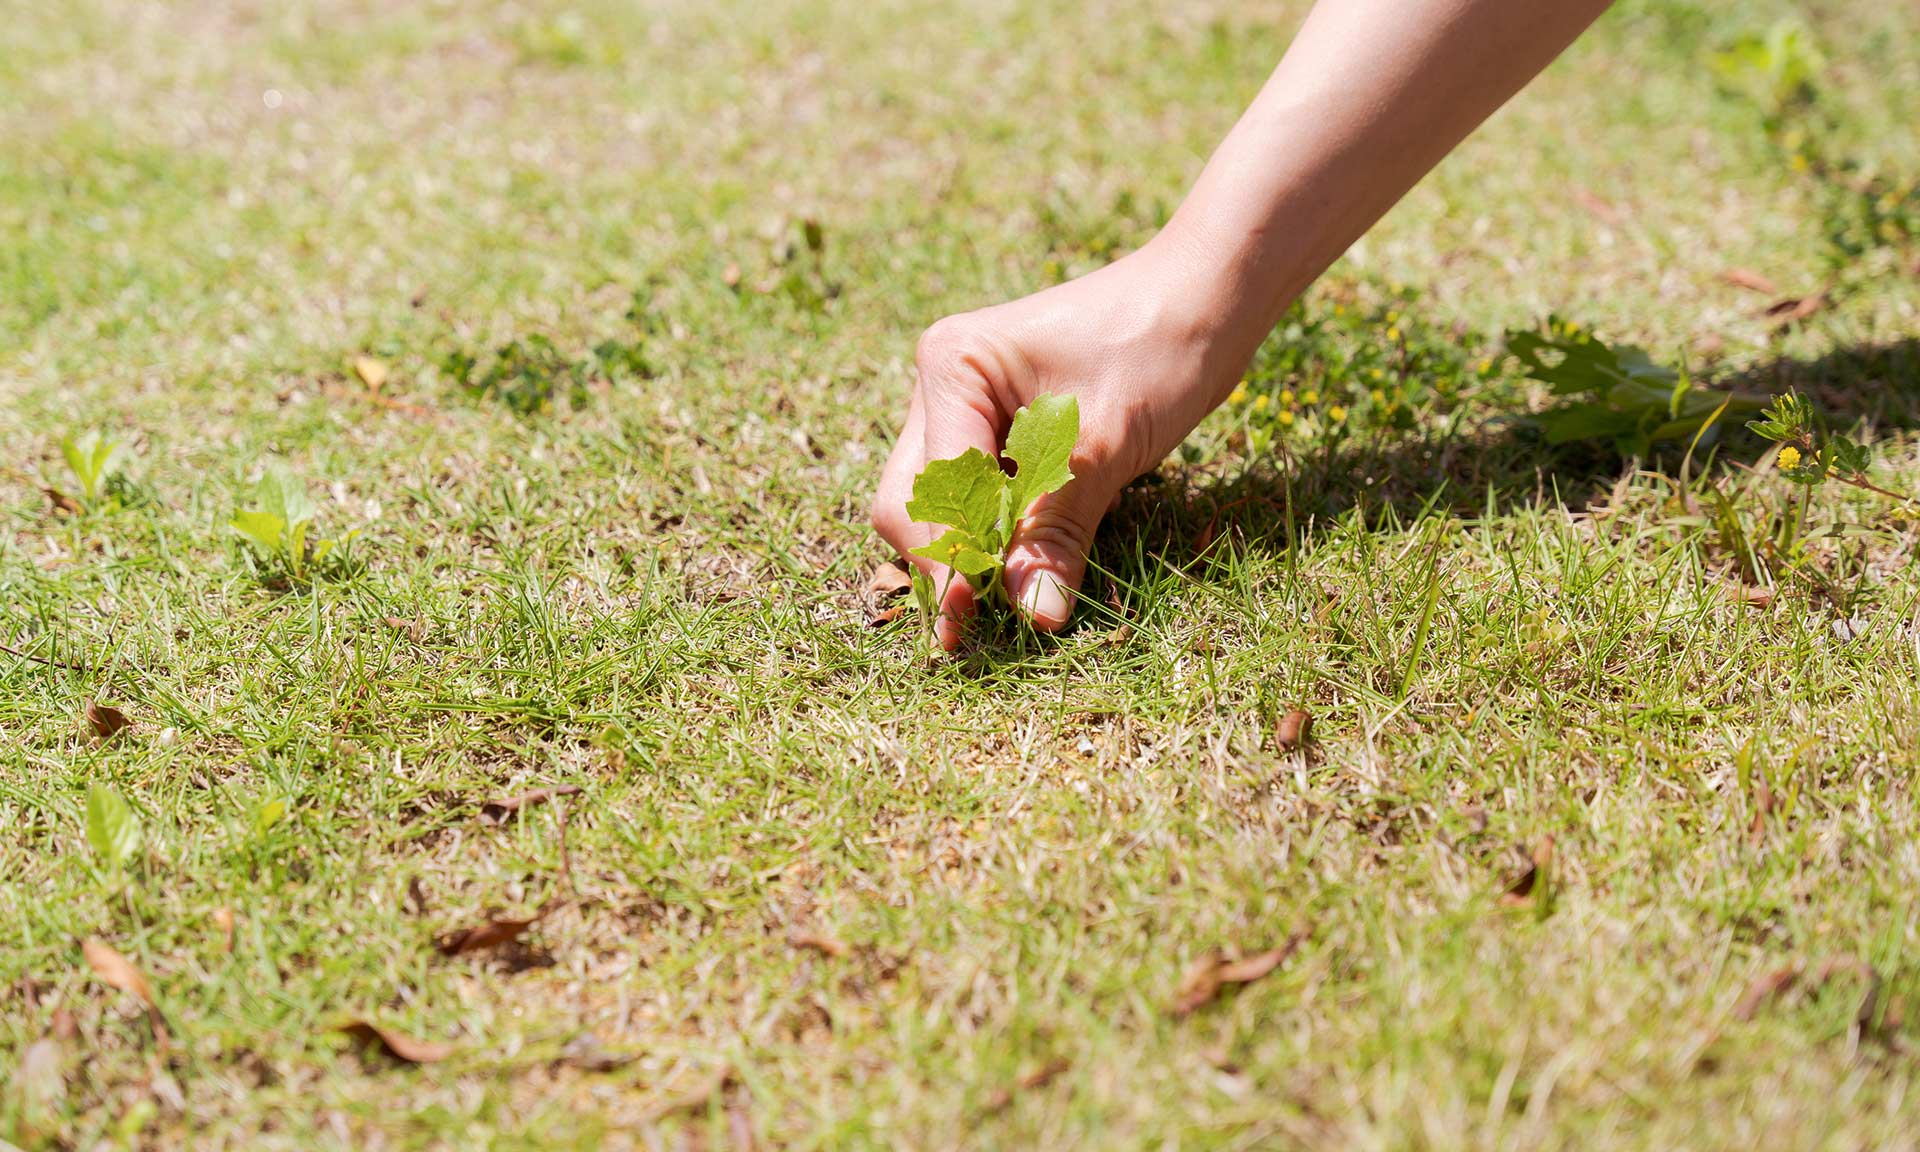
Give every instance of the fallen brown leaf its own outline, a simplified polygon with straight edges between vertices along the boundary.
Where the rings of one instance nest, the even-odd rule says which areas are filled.
[[[1761,608],[1771,607],[1775,599],[1776,591],[1773,586],[1754,586],[1737,585],[1726,588],[1726,598],[1736,604],[1743,604]]]
[[[1826,301],[1826,293],[1822,291],[1798,297],[1790,297],[1779,300],[1767,307],[1762,314],[1772,319],[1776,327],[1784,327],[1806,319],[1821,309]]]
[[[1551,834],[1540,838],[1532,851],[1528,865],[1500,896],[1499,903],[1504,906],[1521,907],[1530,906],[1533,902],[1536,888],[1543,877],[1549,872],[1554,854],[1555,842]]]
[[[117,990],[134,996],[143,1006],[157,1043],[164,1047],[170,1043],[169,1034],[146,977],[139,969],[109,945],[96,937],[87,937],[82,943],[83,957],[92,971],[105,983]]]
[[[1214,1000],[1225,985],[1250,983],[1263,977],[1278,967],[1296,951],[1305,938],[1305,930],[1295,931],[1280,947],[1231,960],[1218,948],[1210,949],[1190,963],[1184,972],[1170,1009],[1174,1016],[1185,1016]]]
[[[389,628],[406,632],[413,641],[417,643],[422,639],[425,629],[424,623],[416,619],[410,620],[391,615],[383,616],[383,621]]]
[[[1586,187],[1575,185],[1570,190],[1573,200],[1589,213],[1607,224],[1617,226],[1621,223],[1622,213],[1616,206]]]
[[[418,876],[409,878],[405,902],[405,906],[408,912],[417,917],[426,915],[430,908],[430,904],[424,888]]]
[[[738,289],[742,279],[742,270],[738,262],[729,262],[723,270],[722,275],[723,284],[730,289]]]
[[[1283,751],[1291,751],[1302,747],[1310,738],[1313,720],[1310,713],[1300,708],[1295,708],[1284,714],[1275,727],[1276,742]]]
[[[597,1035],[591,1032],[583,1032],[571,1039],[563,1048],[556,1062],[588,1072],[603,1072],[612,1071],[631,1063],[637,1058],[637,1054],[613,1052],[604,1047]]]
[[[155,1005],[151,987],[142,973],[128,960],[105,942],[96,937],[87,937],[82,943],[83,956],[92,971],[111,987],[134,996],[146,1007],[151,1008]]]
[[[890,598],[904,594],[911,589],[912,583],[910,574],[898,562],[889,562],[877,566],[873,571],[866,585],[866,591]]]
[[[103,740],[109,739],[131,726],[131,721],[121,710],[87,699],[83,709],[85,723],[96,738]]]
[[[384,362],[369,356],[362,355],[355,357],[353,364],[354,373],[371,392],[379,392],[389,378],[389,368]]]
[[[496,917],[478,925],[445,933],[437,940],[435,946],[443,955],[454,956],[501,946],[515,941],[543,916],[543,911],[526,918]]]
[[[214,922],[221,932],[223,939],[223,952],[232,953],[234,949],[235,931],[235,918],[231,908],[223,906],[216,909],[213,915]]]
[[[503,823],[508,816],[523,809],[543,804],[556,797],[575,795],[582,791],[580,786],[568,784],[532,789],[515,796],[483,803],[480,812],[480,819],[484,822],[497,824]]]
[[[847,955],[850,950],[848,945],[842,941],[827,935],[811,933],[797,933],[789,937],[788,943],[796,949],[811,950],[832,958],[841,958]]]
[[[1791,987],[1798,979],[1800,972],[1798,965],[1788,965],[1758,974],[1750,981],[1733,1010],[1734,1018],[1743,1021],[1751,1020],[1761,1005]]]
[[[72,497],[50,486],[43,486],[42,490],[54,511],[69,515],[77,515],[84,510],[79,502]]]
[[[1127,623],[1123,623],[1109,632],[1105,638],[1105,644],[1116,648],[1124,645],[1133,637],[1135,631],[1133,626]]]
[[[1730,285],[1767,295],[1777,295],[1778,289],[1774,282],[1763,274],[1747,268],[1739,267],[1730,267],[1722,272],[1720,278]]]
[[[988,1113],[998,1113],[1010,1106],[1017,1092],[1034,1090],[1045,1085],[1071,1069],[1071,1062],[1064,1058],[1056,1058],[1022,1075],[1012,1085],[997,1089],[985,1100],[984,1107]]]
[[[341,1026],[335,1030],[352,1038],[363,1048],[377,1048],[394,1058],[407,1063],[430,1063],[446,1060],[455,1050],[451,1044],[421,1040],[365,1021],[355,1020]]]
[[[904,613],[907,607],[903,604],[897,603],[884,608],[875,610],[867,617],[867,627],[881,627],[898,620]]]

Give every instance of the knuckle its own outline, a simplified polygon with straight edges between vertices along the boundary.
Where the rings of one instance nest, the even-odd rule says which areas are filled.
[[[923,386],[936,385],[962,375],[958,370],[979,357],[981,341],[972,323],[963,314],[944,318],[927,328],[918,341],[915,358]]]

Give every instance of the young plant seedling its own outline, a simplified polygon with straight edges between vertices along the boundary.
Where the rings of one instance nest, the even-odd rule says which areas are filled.
[[[77,437],[70,435],[63,437],[61,443],[62,454],[78,488],[78,502],[89,511],[100,509],[113,488],[112,481],[122,468],[125,444],[94,430]],[[48,489],[71,499],[74,494],[60,491],[57,486],[49,484]]]
[[[352,540],[358,533],[353,531],[337,539],[316,538],[311,534],[316,508],[301,484],[281,462],[269,463],[256,488],[256,508],[237,511],[229,525],[251,543],[262,559],[282,567],[293,584],[308,583],[336,549]]]
[[[1016,474],[1008,476],[997,461],[975,447],[952,459],[930,461],[916,478],[906,512],[915,522],[947,526],[943,535],[912,553],[945,565],[964,575],[981,601],[1005,607],[1008,600],[1002,576],[1014,530],[1040,496],[1056,491],[1074,478],[1068,465],[1079,434],[1079,408],[1075,397],[1046,395],[1016,413],[1009,430],[1004,455],[1016,465]],[[930,577],[916,567],[913,574],[915,598],[930,627],[945,589],[936,590]]]

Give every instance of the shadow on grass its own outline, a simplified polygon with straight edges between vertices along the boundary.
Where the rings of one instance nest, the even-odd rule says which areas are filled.
[[[1633,463],[1601,443],[1548,444],[1535,426],[1524,418],[1496,418],[1455,437],[1426,436],[1313,448],[1278,466],[1253,466],[1227,479],[1151,476],[1131,487],[1101,530],[1100,554],[1126,558],[1111,569],[1125,583],[1145,574],[1135,556],[1184,563],[1228,533],[1254,547],[1301,546],[1358,510],[1369,525],[1405,525],[1438,510],[1469,519],[1546,506],[1578,511],[1607,496]],[[1796,389],[1819,405],[1835,430],[1861,425],[1875,430],[1920,428],[1920,338],[1844,348],[1815,359],[1778,358],[1716,379],[1718,386],[1777,394]],[[1761,456],[1765,444],[1736,424],[1707,452],[1696,453],[1695,468],[1706,458],[1709,474]],[[1687,445],[1663,445],[1638,468],[1678,475]],[[1097,599],[1105,589],[1094,585],[1088,592]]]

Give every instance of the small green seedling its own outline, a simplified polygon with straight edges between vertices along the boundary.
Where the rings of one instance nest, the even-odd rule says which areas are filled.
[[[998,461],[978,449],[969,449],[956,458],[930,461],[915,480],[906,512],[916,522],[946,526],[947,532],[912,554],[945,564],[966,576],[981,601],[1006,606],[1007,598],[1002,577],[1014,530],[1038,497],[1058,490],[1073,478],[1068,464],[1079,434],[1079,408],[1075,397],[1046,395],[1017,412],[1010,426],[1004,455],[1018,467],[1014,476],[1007,476]],[[915,569],[915,597],[927,621],[933,620],[938,601],[931,580]]]
[[[229,525],[248,540],[263,559],[281,566],[294,583],[308,583],[338,547],[350,542],[358,532],[350,532],[336,540],[313,537],[313,520],[317,509],[301,484],[282,463],[269,464],[256,488],[256,508],[237,511]]]
[[[62,438],[61,445],[63,457],[77,485],[79,502],[89,510],[99,509],[110,494],[111,482],[119,472],[124,462],[124,443],[93,430],[77,437],[70,435]],[[72,499],[72,493],[60,493]]]
[[[115,789],[95,782],[89,789],[86,819],[87,837],[95,855],[104,866],[117,873],[132,860],[139,847],[141,830],[138,820],[131,808]]]
[[[1610,345],[1571,323],[1550,316],[1545,332],[1509,331],[1506,348],[1522,365],[1527,375],[1548,385],[1565,402],[1541,415],[1539,421],[1549,443],[1611,439],[1624,455],[1643,455],[1654,442],[1691,439],[1716,420],[1723,410],[1756,411],[1765,406],[1767,398],[1700,387],[1683,373],[1656,363],[1643,349],[1630,345]]]

